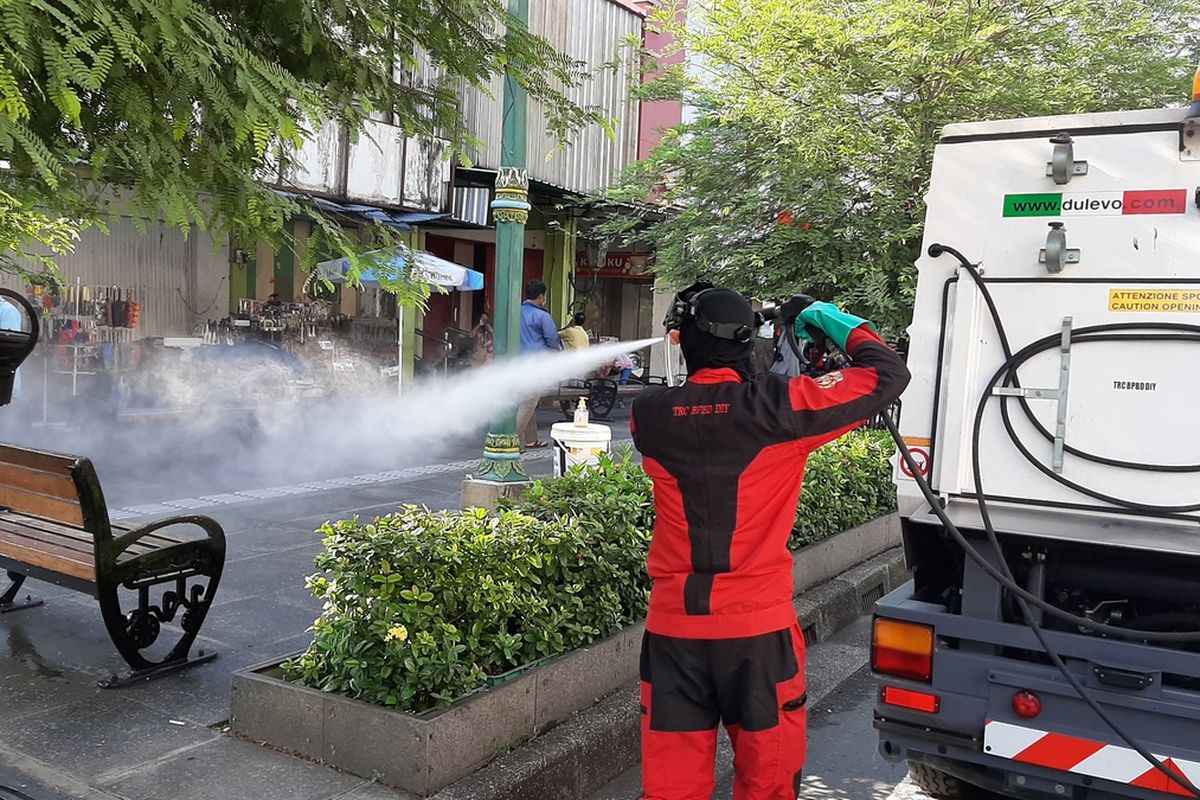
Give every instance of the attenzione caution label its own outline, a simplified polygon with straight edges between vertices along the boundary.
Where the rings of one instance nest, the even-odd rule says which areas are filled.
[[[1200,289],[1178,289],[1131,288],[1127,289],[1109,289],[1108,310],[1114,312],[1187,313],[1200,313]]]

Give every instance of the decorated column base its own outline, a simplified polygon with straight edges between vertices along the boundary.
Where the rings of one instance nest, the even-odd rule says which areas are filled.
[[[483,508],[494,511],[501,497],[512,498],[519,497],[531,483],[521,460],[520,441],[518,434],[500,433],[489,433],[485,441],[484,456],[477,474],[463,482],[461,508]]]
[[[484,454],[476,479],[496,482],[528,482],[529,479],[521,459],[519,435],[514,433],[489,433],[485,439]]]

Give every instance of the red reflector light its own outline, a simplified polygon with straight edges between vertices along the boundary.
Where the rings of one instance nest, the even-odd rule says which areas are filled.
[[[933,629],[929,626],[886,619],[876,619],[873,627],[872,648],[872,670],[882,674],[925,682],[930,681],[932,676],[934,644]]]
[[[932,714],[938,713],[940,708],[940,698],[936,695],[890,686],[885,686],[882,691],[882,700],[885,704]]]
[[[1020,691],[1015,694],[1012,701],[1012,707],[1015,714],[1020,717],[1026,719],[1030,719],[1038,716],[1042,710],[1042,705],[1040,699],[1037,695],[1029,691]]]

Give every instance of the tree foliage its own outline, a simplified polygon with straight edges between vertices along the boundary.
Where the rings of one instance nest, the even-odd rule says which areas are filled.
[[[69,220],[48,215],[38,210],[25,208],[10,195],[0,190],[0,272],[38,271],[54,272],[54,256],[67,254],[73,250],[78,237],[75,227]]]
[[[340,226],[295,198],[282,197],[256,179],[301,145],[304,134],[330,122],[344,123],[355,132],[372,113],[394,121],[404,135],[438,135],[460,148],[469,143],[457,99],[462,82],[482,87],[508,67],[543,108],[552,132],[562,137],[599,118],[596,111],[569,103],[565,91],[583,77],[578,64],[510,20],[501,0],[31,0],[0,0],[0,157],[10,162],[0,185],[18,205],[85,223],[102,217],[103,205],[116,195],[135,215],[180,226],[196,224],[249,239],[279,235],[287,218],[302,211],[318,217],[319,228],[337,250],[355,250]]]
[[[908,318],[932,151],[941,128],[950,122],[1164,106],[1186,101],[1189,76],[1200,53],[1194,5],[1184,0],[911,0],[706,0],[691,4],[692,21],[683,21],[674,2],[662,3],[651,24],[671,33],[688,56],[687,65],[672,69],[649,90],[657,96],[677,96],[696,109],[695,118],[676,131],[606,199],[634,203],[652,195],[676,212],[665,217],[634,214],[604,228],[605,235],[645,236],[657,246],[657,273],[666,283],[683,284],[703,275],[766,298],[802,291],[846,303],[899,332]]]

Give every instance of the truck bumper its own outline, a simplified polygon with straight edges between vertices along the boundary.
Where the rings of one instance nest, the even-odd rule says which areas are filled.
[[[1075,800],[1151,800],[1193,796],[1132,751],[1075,693],[1054,666],[1045,663],[1034,635],[1025,626],[951,614],[942,607],[912,600],[910,583],[877,602],[876,616],[929,625],[935,630],[934,676],[928,685],[881,675],[883,685],[937,696],[937,712],[925,713],[884,703],[882,691],[874,714],[883,757],[894,761],[909,760],[927,763],[966,782],[1017,798],[1071,798]],[[1172,766],[1196,784],[1200,777],[1200,654],[1049,630],[1046,637],[1106,711],[1156,756],[1172,759]],[[1013,697],[1020,692],[1033,692],[1041,702],[1041,712],[1032,718],[1020,718],[1013,710]]]

